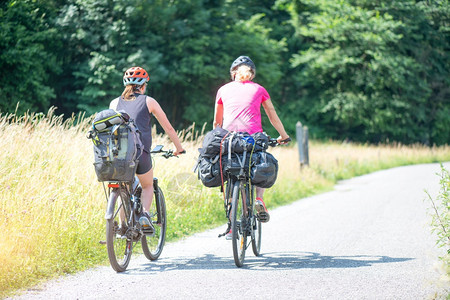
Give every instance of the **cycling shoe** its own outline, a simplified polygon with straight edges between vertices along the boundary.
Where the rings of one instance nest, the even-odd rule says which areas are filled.
[[[270,215],[266,207],[264,202],[261,198],[257,198],[255,204],[255,208],[257,212],[256,216],[259,221],[265,223],[269,221],[270,219]]]

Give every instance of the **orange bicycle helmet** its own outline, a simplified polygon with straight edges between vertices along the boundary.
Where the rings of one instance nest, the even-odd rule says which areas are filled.
[[[127,70],[126,70],[124,74],[123,79],[124,86],[131,85],[131,84],[138,85],[142,85],[147,82],[149,81],[149,76],[145,69],[144,69],[140,67],[132,67]]]

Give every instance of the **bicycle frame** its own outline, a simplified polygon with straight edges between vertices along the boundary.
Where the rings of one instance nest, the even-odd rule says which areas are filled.
[[[225,196],[226,194],[226,201],[225,205],[226,209],[226,216],[229,220],[230,214],[230,208],[231,210],[230,204],[231,206],[230,200],[232,196],[232,192],[233,188],[236,184],[240,185],[240,189],[242,192],[242,200],[246,199],[246,201],[243,201],[243,205],[245,213],[245,217],[248,217],[249,207],[253,205],[254,199],[254,192],[253,185],[251,192],[247,187],[251,186],[250,185],[249,180],[240,180],[233,178],[229,178],[225,181],[227,181],[226,191]]]
[[[253,218],[254,192],[255,187],[251,185],[251,181],[245,173],[245,165],[246,151],[244,151],[243,157],[242,161],[238,156],[240,166],[238,175],[235,169],[234,172],[227,172],[226,179],[225,202],[224,204],[226,212],[226,217],[230,221],[232,204],[231,205],[232,192],[235,185],[239,185],[239,190],[241,194],[241,199],[244,213],[244,217],[247,221],[245,225],[245,228],[241,228],[242,231],[246,233],[247,236],[251,236],[251,228],[248,228],[248,226],[253,226],[251,218]],[[229,222],[228,227],[226,233],[230,230],[231,226],[231,222]],[[249,244],[244,247],[248,248]]]
[[[133,207],[133,200],[131,196],[132,195],[133,195],[139,185],[139,181],[136,177],[132,184],[128,183],[120,182],[121,183],[108,184],[108,188],[109,188],[107,196],[107,201],[108,201],[105,215],[105,219],[109,220],[110,219],[114,217],[114,208],[115,202],[110,200],[110,196],[113,191],[118,191],[119,195],[123,192],[127,194],[126,201],[130,200],[131,201],[130,205],[125,205],[128,207],[123,207],[126,216],[131,216],[131,211],[128,211],[129,207]]]
[[[241,188],[244,186],[251,186],[250,178],[247,177],[247,174],[245,174],[245,167],[247,152],[245,149],[242,156],[242,161],[239,155],[236,156],[239,162],[239,169],[235,169],[227,171],[227,178],[226,183],[227,181],[226,198],[228,202],[231,197],[230,194],[234,185],[238,183],[241,185],[240,189],[243,193],[242,196],[242,200],[247,199],[247,201],[243,201],[243,205],[245,216],[247,219],[249,210],[248,209],[248,205],[250,204],[248,200],[252,200],[251,203],[253,203],[254,198],[249,199],[246,188]],[[231,163],[231,150],[228,153],[228,159]],[[227,217],[229,220],[229,208],[227,211]],[[253,197],[253,192],[249,194]],[[226,202],[225,204],[227,207],[228,205]],[[231,148],[231,142],[230,145]]]
[[[107,201],[108,201],[105,215],[105,219],[109,220],[113,218],[115,213],[114,208],[115,202],[111,200],[109,196],[113,190],[119,191],[119,196],[121,192],[125,192],[127,195],[125,201],[130,201],[129,205],[125,205],[123,208],[125,211],[125,216],[127,220],[132,219],[132,223],[134,226],[135,221],[132,217],[136,208],[136,204],[135,194],[140,184],[137,175],[134,180],[131,184],[121,182],[110,185],[107,197]],[[160,200],[158,194],[155,194],[155,198],[157,211],[157,219],[158,223],[161,222],[161,215]],[[158,178],[154,177],[153,181],[154,192],[158,190]]]

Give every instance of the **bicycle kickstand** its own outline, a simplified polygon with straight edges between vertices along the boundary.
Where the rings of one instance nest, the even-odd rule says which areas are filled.
[[[223,233],[218,235],[218,238],[225,236],[230,230],[231,228],[231,223],[228,223],[228,225],[226,231]]]

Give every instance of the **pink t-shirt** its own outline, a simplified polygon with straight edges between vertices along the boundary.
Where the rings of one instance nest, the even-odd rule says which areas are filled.
[[[262,132],[261,117],[260,107],[262,103],[271,98],[265,88],[258,84],[251,81],[240,82],[238,81],[233,81],[219,88],[216,97],[216,104],[223,104],[224,111],[223,116],[223,128],[232,131],[248,132],[250,134],[257,132]]]

